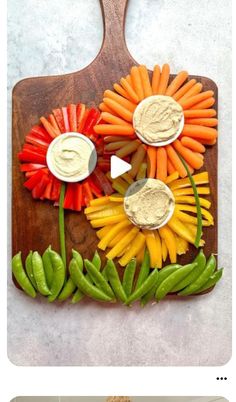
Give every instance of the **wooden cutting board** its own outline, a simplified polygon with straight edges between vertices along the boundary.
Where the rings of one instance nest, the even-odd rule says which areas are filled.
[[[32,126],[38,123],[40,116],[47,115],[54,108],[61,107],[70,103],[82,102],[89,106],[97,106],[101,101],[104,90],[110,88],[123,76],[127,75],[132,65],[137,64],[130,54],[126,46],[124,35],[124,28],[127,0],[101,0],[101,4],[104,26],[104,37],[101,49],[94,61],[88,66],[80,71],[65,75],[30,78],[20,81],[13,89],[12,135],[13,145],[13,183],[12,216],[13,255],[21,249],[24,258],[30,250],[37,250],[42,253],[50,243],[54,249],[59,250],[58,227],[58,209],[53,207],[51,203],[33,200],[30,192],[23,187],[24,176],[20,171],[17,154],[23,146],[25,136]],[[72,247],[79,250],[85,257],[90,258],[96,248],[97,240],[95,232],[87,221],[82,213],[66,212],[66,237],[68,254]],[[204,170],[208,170],[210,179],[212,210],[216,226],[204,229],[204,238],[206,242],[205,251],[207,255],[212,252],[217,253],[217,145],[207,148]],[[215,107],[217,108],[217,86],[211,79],[199,76],[189,76],[203,83],[204,90],[210,89],[214,91],[216,99]],[[192,246],[189,253],[179,259],[182,263],[191,260],[197,251]]]

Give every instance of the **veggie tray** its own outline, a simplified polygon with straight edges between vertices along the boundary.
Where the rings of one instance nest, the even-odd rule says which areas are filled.
[[[17,286],[31,285],[42,294],[52,300],[59,298],[67,275],[70,281],[65,291],[86,294],[88,283],[112,300],[115,292],[116,298],[129,304],[138,285],[133,286],[129,282],[135,274],[138,279],[144,265],[153,268],[146,279],[154,283],[161,280],[154,277],[159,269],[166,270],[165,266],[171,264],[179,265],[171,270],[178,269],[180,281],[185,280],[185,288],[200,279],[199,286],[193,286],[192,291],[185,291],[174,281],[170,287],[166,284],[167,293],[199,294],[203,291],[210,291],[223,272],[215,273],[216,262],[212,254],[217,254],[217,97],[217,85],[207,77],[193,76],[184,71],[176,75],[171,74],[169,65],[155,66],[153,72],[147,70],[145,66],[138,66],[127,50],[124,37],[124,25],[127,0],[116,2],[102,0],[101,4],[104,20],[104,40],[99,54],[89,66],[78,72],[61,76],[31,78],[18,82],[13,91],[13,200],[12,204],[13,228],[13,266],[14,280]],[[91,145],[97,156],[96,166],[83,179],[60,180],[61,168],[56,157],[56,147],[62,147],[62,137],[75,151],[77,136],[70,136],[71,132],[80,133],[85,137],[84,156]],[[157,223],[151,227],[139,222],[148,220],[146,212],[151,208],[145,193],[142,199],[145,203],[144,217],[134,213],[135,209],[131,202],[132,197],[126,197],[127,192],[136,182],[144,180],[141,190],[145,191],[146,185],[162,186],[164,201],[173,202],[174,209],[165,224],[154,214]],[[176,116],[167,124],[180,125],[184,121],[180,136],[165,138],[166,128],[161,127],[162,137],[152,139],[143,137],[144,118],[157,103],[159,108],[169,108]],[[121,177],[112,179],[110,173],[110,158],[113,154],[131,163],[132,169]],[[52,287],[47,286],[48,263],[53,271],[65,271]],[[117,292],[116,268],[126,289],[126,298]],[[208,256],[208,263],[197,264],[194,258],[201,259],[202,254]],[[105,275],[100,274],[101,265],[110,267]],[[27,277],[22,269],[21,256],[26,265]],[[83,260],[87,273],[81,274],[80,268]],[[110,301],[104,299],[98,294],[97,300]],[[198,247],[204,247],[204,253],[198,251]],[[156,145],[156,141],[163,141],[162,146]],[[137,299],[145,296],[142,290]],[[150,191],[161,191],[150,186]],[[197,266],[200,275],[195,274]],[[148,284],[146,290],[152,291]],[[69,268],[66,275],[65,265]]]

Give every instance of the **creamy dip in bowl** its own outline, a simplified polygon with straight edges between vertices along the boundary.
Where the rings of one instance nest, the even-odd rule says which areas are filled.
[[[148,97],[138,104],[134,112],[133,119],[133,126],[138,137],[146,144],[154,146],[163,146],[171,143],[181,134],[184,124],[184,116],[182,107],[170,96],[158,95],[154,95],[149,97]]]
[[[157,229],[165,225],[171,217],[174,211],[175,203],[173,194],[167,185],[160,180],[148,178],[149,179],[142,179],[135,182],[130,185],[125,195],[124,202],[124,209],[130,221],[135,225],[143,229],[147,229],[152,230]]]
[[[47,163],[50,171],[59,179],[68,182],[77,182],[85,179],[90,175],[96,166],[97,158],[96,150],[92,141],[82,134],[76,133],[65,133],[55,138],[50,145],[47,152]]]

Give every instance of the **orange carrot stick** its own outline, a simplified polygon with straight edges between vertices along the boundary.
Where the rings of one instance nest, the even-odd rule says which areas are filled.
[[[198,103],[191,107],[193,108],[190,109],[204,109],[211,108],[214,104],[215,102],[215,98],[213,97],[211,97]]]
[[[186,119],[185,122],[187,124],[194,124],[201,125],[209,127],[216,127],[218,124],[218,119],[216,118],[193,118],[191,119]]]
[[[170,96],[174,95],[183,84],[185,82],[188,77],[188,72],[186,71],[183,71],[179,72],[169,85],[166,91],[165,95]]]
[[[132,83],[131,75],[129,73],[125,78],[126,80],[130,85],[132,87],[133,84]]]
[[[130,141],[132,137],[126,138],[124,140],[124,136],[105,136],[104,139],[104,143],[108,144],[113,142],[122,141],[128,141],[128,140]]]
[[[128,122],[116,116],[115,116],[111,113],[106,112],[102,112],[101,115],[101,119],[108,123],[116,125],[120,125],[131,126]]]
[[[203,160],[193,152],[189,149],[183,146],[179,140],[175,140],[172,145],[173,145],[175,149],[184,159],[189,164],[195,169],[200,169],[203,165]]]
[[[149,96],[152,96],[152,90],[149,77],[148,71],[146,67],[147,66],[141,65],[138,68],[140,73],[142,84],[144,95],[145,98]]]
[[[54,129],[58,134],[58,135],[62,133],[61,132],[56,120],[53,114],[50,114],[48,117],[49,122],[51,123]],[[74,130],[74,126],[72,130],[72,131],[76,131],[76,127]]]
[[[151,146],[148,146],[147,148],[147,152],[148,170],[148,177],[151,178],[155,178],[156,176],[156,156],[157,156],[156,152],[156,148]]]
[[[120,83],[122,86],[124,88],[131,98],[133,102],[137,104],[139,101],[139,99],[137,95],[130,84],[125,78],[121,78]]]
[[[182,163],[182,162],[179,157],[172,145],[167,145],[166,147],[167,155],[175,169],[176,170],[177,170],[181,178],[183,178],[187,176],[187,173],[185,168]]]
[[[152,78],[152,89],[153,95],[156,95],[158,93],[159,81],[160,83],[161,70],[159,65],[155,65],[154,68]]]
[[[132,100],[129,95],[124,89],[122,86],[117,83],[116,82],[113,86],[113,87],[117,93],[124,97],[125,98],[132,102]]]
[[[121,96],[110,90],[106,90],[104,93],[104,98],[108,98],[113,100],[118,103],[122,106],[128,110],[132,112],[135,110],[136,106],[137,105]]]
[[[215,93],[211,90],[210,90],[203,92],[196,95],[190,97],[181,101],[180,99],[178,102],[182,107],[185,110],[190,108],[196,104],[200,102],[213,96],[214,94]]]
[[[197,139],[201,139],[212,140],[216,138],[217,138],[217,130],[213,128],[209,127],[200,126],[196,125],[191,125],[185,124],[183,130],[181,134],[181,136],[187,136],[192,137]]]
[[[41,119],[40,120],[42,124],[48,133],[52,138],[54,138],[60,134],[60,130],[58,133],[49,121],[43,116],[39,118]]]
[[[158,147],[157,150],[157,167],[156,178],[162,180],[164,182],[167,176],[167,155],[166,151],[164,147]]]
[[[181,101],[188,98],[198,94],[200,93],[203,87],[203,85],[202,84],[198,82],[199,83],[197,83],[188,90],[183,96],[178,99],[178,101]]]
[[[114,115],[115,116],[116,116],[118,115],[103,102],[99,104],[99,109],[103,112],[107,112]]]
[[[164,95],[166,91],[168,84],[170,72],[170,69],[169,64],[164,64],[162,67],[161,75],[160,77],[160,81],[158,89],[158,94],[160,95]]]
[[[126,107],[117,102],[112,99],[108,98],[104,98],[103,100],[106,105],[113,110],[121,117],[126,120],[130,122],[132,122],[133,117],[133,113],[125,108]]]
[[[185,136],[181,138],[181,141],[182,145],[192,150],[193,151],[201,153],[204,153],[206,149],[205,148],[203,144],[198,141],[190,137]]]
[[[144,92],[143,90],[141,77],[140,72],[137,66],[133,66],[131,69],[131,77],[133,86],[136,93],[140,101],[144,99]]]
[[[213,139],[201,139],[201,143],[205,145],[214,145],[216,143],[217,139],[215,138]]]
[[[167,153],[167,167],[168,175],[170,175],[174,173],[175,171],[176,173],[176,170],[169,158]]]
[[[128,136],[132,135],[134,133],[134,129],[131,125],[129,126],[122,125],[104,124],[99,124],[95,126],[94,127],[94,131],[98,134],[106,136],[107,135],[111,135]]]
[[[184,115],[185,119],[192,118],[210,118],[216,116],[216,110],[214,109],[189,109],[184,111]]]
[[[173,95],[173,99],[176,100],[177,100],[184,96],[196,83],[196,79],[192,79],[185,84]]]

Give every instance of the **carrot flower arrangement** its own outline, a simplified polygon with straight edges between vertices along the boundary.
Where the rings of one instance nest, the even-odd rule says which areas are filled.
[[[120,158],[129,157],[132,165],[133,175],[136,179],[144,177],[155,178],[165,180],[167,176],[177,171],[182,179],[187,176],[187,172],[181,161],[179,154],[184,159],[191,173],[201,168],[204,164],[204,153],[207,146],[214,145],[217,139],[217,123],[216,112],[212,107],[215,101],[213,90],[203,91],[203,85],[195,79],[188,80],[188,75],[187,71],[181,71],[170,83],[170,69],[168,64],[164,64],[162,70],[157,64],[154,68],[151,78],[146,67],[142,65],[132,67],[129,75],[114,84],[114,91],[105,90],[103,101],[100,105],[102,123],[95,126],[94,131],[104,138],[106,151],[113,152]],[[159,138],[154,134],[160,133]],[[174,131],[177,135],[173,135]]]

